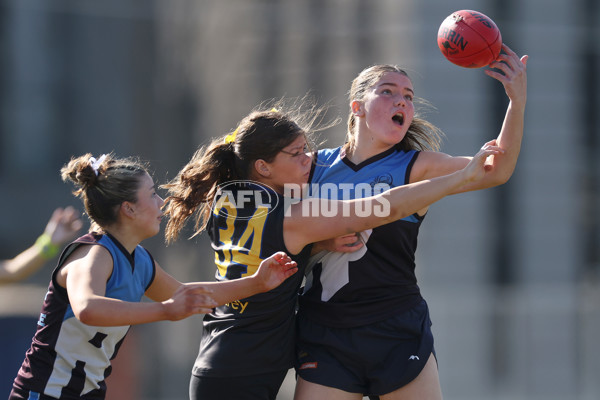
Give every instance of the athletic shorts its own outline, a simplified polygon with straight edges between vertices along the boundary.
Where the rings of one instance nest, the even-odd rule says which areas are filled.
[[[381,395],[389,393],[409,383],[419,375],[434,350],[428,306],[424,300],[416,306],[408,311],[385,320],[368,325],[350,328],[333,328],[321,325],[299,315],[297,322],[297,355],[295,368],[298,375],[306,381],[354,393],[362,393],[366,395]]]
[[[246,400],[276,400],[277,394],[286,376],[288,370],[284,370],[275,372],[256,375],[236,377],[201,377],[192,375],[189,390],[190,400],[221,400],[225,399]]]
[[[13,387],[9,395],[8,400],[32,399],[47,400],[56,400],[56,398],[45,395],[40,393],[24,390],[14,386]]]

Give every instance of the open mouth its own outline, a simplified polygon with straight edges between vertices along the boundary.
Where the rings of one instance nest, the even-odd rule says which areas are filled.
[[[400,126],[403,126],[404,122],[404,114],[402,113],[398,113],[393,116],[392,119],[394,122],[395,123]]]

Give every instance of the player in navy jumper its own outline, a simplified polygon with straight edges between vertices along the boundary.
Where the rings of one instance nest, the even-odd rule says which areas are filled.
[[[415,274],[415,254],[419,229],[428,207],[423,207],[410,216],[383,226],[360,232],[359,237],[364,246],[355,253],[322,253],[316,255],[300,303],[298,318],[298,357],[296,366],[299,377],[295,396],[295,400],[324,399],[360,399],[365,394],[380,395],[382,399],[409,399],[428,400],[441,399],[441,394],[427,304],[422,298]],[[353,198],[361,195],[343,191],[343,184],[398,187],[435,178],[459,170],[469,162],[470,157],[453,157],[437,151],[441,135],[436,127],[415,115],[413,85],[405,71],[393,65],[375,65],[362,71],[354,81],[351,88],[347,143],[339,148],[319,151],[310,183],[324,186],[334,184],[341,190],[324,194]],[[516,164],[522,139],[526,98],[526,56],[520,58],[506,46],[503,55],[485,73],[501,82],[510,101],[499,136],[483,146],[498,146],[505,151],[487,160],[489,172],[484,179],[459,187],[453,193],[482,189],[505,183],[511,176]],[[314,191],[323,194],[317,187]]]
[[[155,191],[154,184],[144,165],[133,159],[117,159],[105,154],[97,160],[88,154],[72,160],[62,171],[63,180],[69,180],[79,187],[75,194],[82,198],[87,213],[92,222],[92,231],[71,243],[65,248],[53,273],[31,346],[17,375],[9,399],[104,399],[106,395],[105,379],[111,374],[111,364],[131,325],[162,320],[179,320],[194,314],[207,313],[215,306],[237,298],[272,289],[297,271],[296,265],[282,252],[267,258],[257,274],[233,284],[197,283],[182,284],[166,273],[140,244],[142,240],[156,235],[160,229],[163,200]],[[139,302],[144,294],[156,302]]]
[[[165,232],[168,241],[175,240],[188,219],[195,218],[196,235],[207,229],[215,254],[217,281],[234,281],[254,272],[259,262],[271,251],[284,251],[298,263],[299,272],[276,289],[218,307],[204,318],[200,350],[192,371],[189,396],[194,400],[227,399],[274,399],[287,372],[294,362],[294,326],[297,295],[313,242],[375,227],[408,216],[470,182],[482,179],[486,172],[483,164],[487,156],[500,153],[497,147],[491,145],[480,151],[468,167],[457,173],[417,184],[394,189],[367,199],[347,202],[326,201],[322,205],[319,199],[290,200],[291,187],[297,188],[307,183],[312,163],[307,147],[307,136],[319,110],[286,112],[280,107],[270,110],[258,110],[245,117],[233,133],[215,140],[206,148],[200,148],[172,182],[165,186],[170,190],[165,211],[169,218]],[[385,215],[362,215],[356,210],[387,202],[390,207]],[[317,209],[346,208],[347,212],[323,218]]]

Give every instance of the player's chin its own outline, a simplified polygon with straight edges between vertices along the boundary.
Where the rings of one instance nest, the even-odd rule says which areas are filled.
[[[309,173],[307,173],[307,174],[299,176],[295,178],[293,184],[300,186],[304,185],[308,183]]]
[[[159,233],[161,228],[160,224],[158,224],[149,229],[148,230],[146,237],[146,238],[150,238],[155,236]]]
[[[386,135],[385,142],[390,145],[395,145],[401,142],[406,136],[407,126],[406,128],[402,125],[396,125],[394,130],[390,133]]]

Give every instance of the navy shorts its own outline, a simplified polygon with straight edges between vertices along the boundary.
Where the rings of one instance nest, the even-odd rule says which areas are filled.
[[[389,393],[409,383],[419,375],[434,350],[428,306],[424,300],[419,304],[406,312],[369,325],[350,328],[333,328],[321,325],[300,315],[298,319],[297,355],[295,368],[298,375],[306,381],[354,393],[362,393],[366,395],[381,395]]]
[[[191,400],[221,400],[225,399],[248,400],[275,400],[278,392],[287,374],[288,370],[284,370],[264,374],[236,377],[200,377],[192,375],[190,383],[189,394]]]
[[[56,398],[48,396],[42,393],[39,393],[22,389],[14,385],[9,395],[8,400],[32,399],[47,400],[56,400]]]

